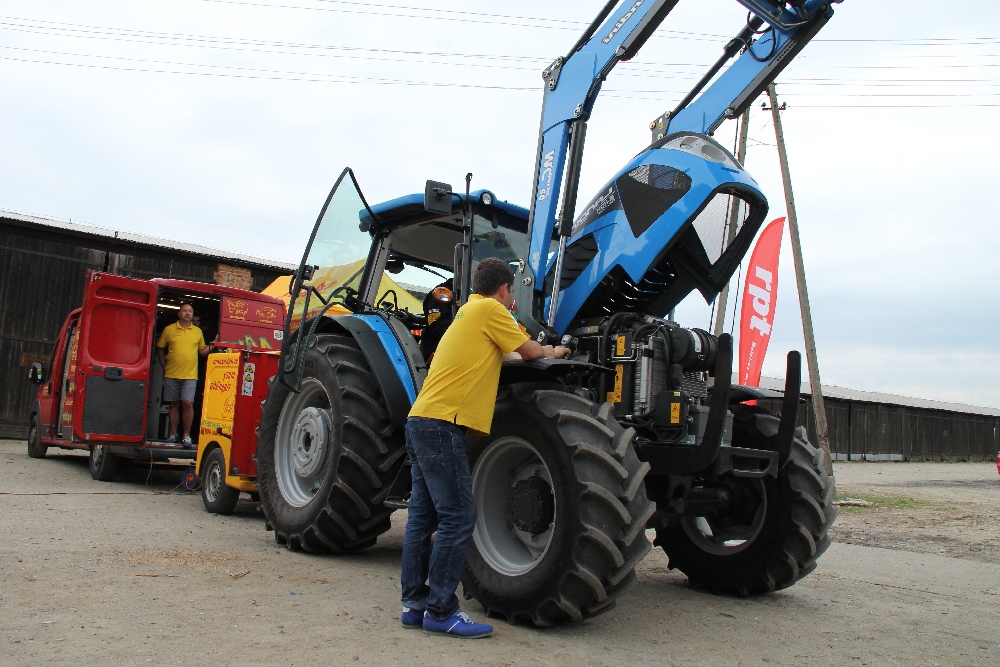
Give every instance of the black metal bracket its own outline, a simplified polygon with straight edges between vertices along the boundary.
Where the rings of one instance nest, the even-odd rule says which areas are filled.
[[[786,365],[785,387],[778,432],[776,449],[783,463],[788,457],[794,436],[800,392],[801,378],[801,354],[797,351],[790,351],[787,356]]]

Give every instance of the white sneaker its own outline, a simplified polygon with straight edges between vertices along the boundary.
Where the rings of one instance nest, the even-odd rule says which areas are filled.
[[[184,436],[182,440],[182,444],[186,447],[193,446],[193,444],[192,440],[190,436]]]

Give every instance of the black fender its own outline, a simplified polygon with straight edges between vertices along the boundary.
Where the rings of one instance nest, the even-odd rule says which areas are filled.
[[[390,355],[393,351],[387,350],[377,332],[364,320],[351,315],[339,315],[330,318],[345,332],[353,337],[358,344],[380,388],[390,420],[395,427],[400,428],[404,427],[411,405],[405,386]],[[419,392],[428,369],[415,339],[397,319],[389,317],[382,319],[389,327],[406,361],[416,391]]]
[[[335,334],[350,335],[358,344],[379,386],[387,412],[394,427],[403,429],[412,403],[389,352],[405,359],[414,388],[418,393],[428,372],[417,342],[401,322],[392,317],[376,312],[343,315],[321,315],[319,321],[311,319],[298,328],[283,345],[281,371],[277,378],[294,391],[298,391],[296,383],[285,377],[285,372],[291,373],[300,363],[300,344],[303,331],[309,329],[310,335]],[[387,350],[382,340],[372,326],[358,315],[378,316],[393,334],[398,350]]]

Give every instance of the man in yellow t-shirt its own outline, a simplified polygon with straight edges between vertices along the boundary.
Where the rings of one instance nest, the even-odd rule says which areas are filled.
[[[516,352],[524,359],[568,357],[568,348],[543,346],[530,339],[520,328],[509,311],[512,304],[514,276],[509,266],[500,259],[488,258],[481,262],[473,275],[473,294],[458,312],[440,342],[422,388],[410,412],[406,427],[406,448],[411,460],[412,491],[403,546],[401,578],[403,611],[401,622],[405,628],[423,628],[427,633],[474,638],[489,636],[493,626],[474,622],[461,610],[455,594],[464,565],[468,541],[475,527],[476,512],[465,445],[465,433],[489,434],[496,399],[501,365],[505,354]],[[437,532],[432,545],[430,536]]]
[[[193,405],[198,375],[198,355],[208,355],[210,347],[206,345],[201,329],[192,323],[194,314],[192,304],[185,303],[180,306],[178,313],[178,321],[165,327],[157,342],[157,352],[159,361],[164,370],[164,400],[169,403],[169,421],[173,441],[182,443],[186,447],[194,447],[190,434],[193,417]],[[178,431],[178,420],[182,421],[182,430]],[[178,403],[182,409],[179,416]]]

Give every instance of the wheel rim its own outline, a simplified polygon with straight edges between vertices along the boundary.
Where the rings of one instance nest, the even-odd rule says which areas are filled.
[[[750,546],[761,533],[767,514],[767,495],[762,480],[752,480],[751,491],[758,497],[758,505],[750,522],[745,524],[729,524],[717,517],[689,516],[682,517],[681,524],[686,534],[703,551],[714,555],[727,556],[740,552]]]
[[[473,494],[478,511],[473,540],[485,561],[495,570],[507,576],[516,576],[532,570],[546,553],[552,541],[553,530],[558,513],[555,498],[551,491],[552,479],[549,470],[537,450],[529,443],[519,438],[509,437],[496,440],[480,456],[472,475]],[[516,496],[518,487],[532,489],[538,500],[551,501],[552,520],[544,530],[538,525],[524,530],[511,520],[511,511],[525,498]],[[547,486],[549,497],[545,498],[539,495]],[[501,498],[507,498],[506,502],[497,502]]]
[[[104,446],[97,445],[92,448],[91,452],[95,467],[99,467],[102,463],[105,457]]]
[[[276,477],[282,495],[288,504],[295,507],[305,506],[313,499],[320,488],[328,457],[333,446],[329,398],[322,383],[312,378],[307,378],[303,383],[301,392],[289,394],[282,409],[275,435],[275,457],[274,462]]]
[[[215,502],[219,499],[223,483],[223,478],[220,464],[216,461],[210,461],[207,473],[205,476],[205,486],[206,498],[211,502]]]

